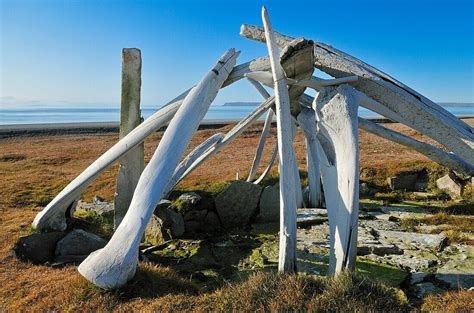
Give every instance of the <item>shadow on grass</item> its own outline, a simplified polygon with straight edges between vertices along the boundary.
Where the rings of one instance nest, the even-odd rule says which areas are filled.
[[[157,266],[150,263],[145,263],[141,262],[139,266],[135,277],[122,288],[111,290],[105,290],[97,287],[88,282],[84,278],[79,285],[76,297],[81,302],[90,300],[94,298],[101,297],[111,305],[113,306],[121,302],[125,302],[129,300],[138,298],[145,299],[153,299],[168,295],[194,295],[198,294],[199,288],[189,280],[185,279],[177,274],[169,268]]]

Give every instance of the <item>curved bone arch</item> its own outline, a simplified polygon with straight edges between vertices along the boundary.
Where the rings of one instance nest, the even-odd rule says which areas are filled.
[[[474,164],[474,132],[472,128],[438,105],[400,82],[377,69],[345,53],[323,43],[314,42],[315,67],[337,78],[356,75],[360,78],[351,84],[357,89],[381,104],[385,109],[380,113],[377,107],[372,110],[384,116],[387,111],[394,112],[395,120],[404,124],[435,140],[471,164]],[[242,24],[241,35],[250,39],[265,42],[264,30],[260,27]],[[276,42],[281,47],[288,45],[294,38],[280,34],[275,33]]]
[[[79,267],[79,272],[91,282],[102,288],[115,288],[123,285],[134,276],[138,262],[138,250],[143,232],[159,200],[168,195],[177,184],[196,168],[231,142],[268,110],[262,133],[247,180],[257,184],[268,174],[277,155],[279,156],[280,188],[280,223],[279,272],[292,272],[296,270],[296,208],[302,204],[301,186],[295,154],[292,143],[298,125],[305,136],[309,185],[309,206],[316,207],[326,204],[330,226],[330,256],[329,273],[334,274],[355,267],[358,216],[359,166],[358,128],[411,148],[449,168],[468,175],[474,174],[474,136],[473,129],[439,106],[388,75],[353,57],[325,44],[304,39],[296,39],[276,33],[272,29],[267,10],[262,8],[262,17],[264,28],[242,24],[241,35],[251,39],[267,43],[268,55],[234,67],[239,53],[232,49],[228,50],[199,83],[170,102],[123,137],[62,190],[35,218],[32,226],[39,229],[65,230],[67,215],[73,212],[75,203],[84,189],[106,169],[151,134],[169,123],[152,158],[140,176],[127,212],[106,247],[92,253]],[[265,100],[252,112],[224,135],[219,133],[207,139],[181,160],[182,156],[199,124],[220,89],[239,80],[246,76]],[[414,139],[357,116],[358,106],[363,106],[388,118],[404,124],[437,141],[451,152],[446,152],[434,146]],[[277,142],[270,161],[259,178],[255,179],[273,118],[276,114]],[[325,80],[312,76],[315,67],[336,78]],[[320,92],[315,99],[303,93],[307,87]],[[259,82],[274,89],[274,95],[270,95]]]
[[[90,254],[80,265],[78,269],[83,276],[96,285],[103,288],[113,288],[123,285],[135,275],[138,259],[139,246],[145,227],[168,184],[173,173],[199,124],[234,65],[239,53],[230,48],[219,60],[216,66],[193,88],[185,98],[181,106],[167,128],[151,160],[144,170],[136,188],[128,211],[113,236],[105,247]]]

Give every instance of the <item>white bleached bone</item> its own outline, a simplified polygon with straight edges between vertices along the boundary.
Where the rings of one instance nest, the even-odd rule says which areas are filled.
[[[322,87],[332,86],[345,83],[354,82],[358,80],[358,76],[353,75],[353,76],[344,77],[335,79],[323,79],[315,77],[305,80],[298,80],[290,78],[287,78],[287,83],[290,85],[295,85],[307,87],[318,90]],[[273,88],[273,81],[271,72],[265,71],[256,71],[245,74],[245,77],[253,79],[269,87]]]
[[[430,144],[418,141],[415,139],[383,127],[377,124],[361,118],[359,118],[359,128],[363,129],[376,135],[413,149],[439,164],[469,176],[473,174],[472,173],[474,166],[455,154],[446,152]],[[367,102],[375,106],[382,106],[379,103],[357,90],[353,90],[354,96],[359,104],[366,107]],[[301,97],[301,103],[303,106],[310,107],[312,102],[314,102],[314,98],[306,94]]]
[[[373,134],[413,149],[419,152],[439,164],[454,170],[470,176],[474,175],[474,167],[454,154],[446,152],[434,146],[417,140],[392,130],[379,125],[378,124],[363,118],[359,118],[359,128]]]
[[[321,191],[321,179],[319,159],[317,144],[317,139],[316,116],[314,110],[305,106],[301,106],[301,111],[297,118],[300,128],[302,129],[305,136],[307,151],[307,164],[309,187],[309,202],[312,208],[321,207],[322,198]]]
[[[266,86],[273,88],[274,85],[272,73],[268,71],[253,71],[255,72],[250,72],[245,74],[245,78],[252,79],[261,83],[265,85]]]
[[[167,123],[175,114],[182,102],[182,101],[189,91],[187,91],[148,118],[121,140],[119,141],[95,161],[61,191],[35,218],[32,225],[35,229],[65,230],[67,226],[66,221],[66,215],[67,211],[73,209],[73,204],[79,197],[83,190],[96,178],[111,165],[126,153],[139,144],[149,135]]]
[[[170,181],[165,189],[165,191],[162,198],[167,198],[169,194],[177,184],[180,178],[183,174],[196,160],[202,154],[211,147],[221,141],[224,137],[223,133],[218,133],[208,138],[189,153],[187,157],[181,161],[175,170]]]
[[[172,174],[198,126],[228,75],[235,64],[238,53],[234,49],[230,49],[222,56],[214,67],[191,91],[185,98],[181,106],[167,128],[153,156],[143,172],[134,193],[130,208],[116,231],[106,246],[90,254],[78,267],[79,272],[88,280],[97,286],[106,289],[119,287],[123,285],[134,276],[138,262],[138,251],[143,232],[170,179]]]
[[[260,177],[256,179],[253,183],[256,184],[258,184],[263,181],[263,179],[267,176],[271,169],[278,154],[278,144],[275,144],[274,151],[273,149],[272,155],[269,162],[267,166],[260,176]]]
[[[42,211],[38,213],[32,224],[34,228],[42,230],[65,230],[67,226],[66,221],[66,215],[72,211],[82,192],[104,171],[118,160],[122,156],[142,142],[151,134],[167,124],[174,115],[191,89],[190,88],[168,103],[162,108],[147,119],[103,154],[90,165],[78,176],[65,187]],[[258,71],[266,68],[269,58],[261,57],[239,65],[235,66],[224,83],[223,87],[227,86],[243,78],[246,73],[253,71]]]
[[[279,264],[278,268],[279,272],[294,272],[296,269],[296,205],[294,180],[294,167],[295,158],[292,145],[291,130],[292,124],[290,108],[290,102],[288,90],[284,72],[280,62],[279,50],[275,42],[273,33],[266,9],[262,7],[262,17],[273,76],[275,91],[275,95],[277,126],[278,146],[279,150],[280,180],[280,231],[279,254]]]
[[[356,75],[360,78],[350,84],[385,107],[384,112],[374,111],[390,118],[401,117],[395,121],[400,122],[435,140],[471,164],[474,164],[474,129],[435,103],[393,78],[377,69],[343,52],[321,42],[314,42],[315,67],[337,78]],[[260,27],[248,25],[241,25],[241,35],[248,38],[259,41],[265,42],[264,30]],[[279,46],[283,47],[295,39],[291,37],[276,33],[275,37]],[[394,112],[392,116],[385,115],[387,111]],[[263,65],[261,70],[267,70]]]
[[[307,80],[297,80],[289,79],[288,82],[291,85],[295,85],[309,87],[314,89],[318,89],[324,87],[337,85],[345,83],[354,82],[358,80],[358,76],[347,76],[349,77],[344,77],[335,79],[331,79],[327,80],[323,79],[314,79],[314,78]]]
[[[318,123],[321,135],[319,140],[327,160],[320,163],[325,199],[330,227],[330,255],[329,274],[338,273],[345,269],[354,269],[357,246],[357,240],[359,185],[358,126],[357,112],[358,108],[357,100],[353,93],[353,88],[347,85],[341,85],[337,87],[326,87],[322,88],[316,100],[316,106],[320,122]]]
[[[197,158],[186,170],[181,176],[178,180],[177,183],[183,179],[206,160],[221,150],[231,142],[238,136],[242,133],[266,111],[274,104],[274,97],[272,96],[263,102],[252,112],[248,116],[242,120],[237,124],[225,135],[223,139],[212,146]]]
[[[254,180],[260,163],[267,137],[268,137],[273,119],[273,110],[269,109],[266,117],[260,138],[256,152],[248,176],[247,181],[250,182]],[[253,85],[256,83],[253,79],[248,79]],[[266,98],[271,96],[269,94]],[[256,88],[260,88],[257,85]]]
[[[301,186],[301,181],[297,164],[296,159],[293,163],[293,175],[295,182],[295,186],[300,186],[297,188],[295,188],[295,198],[297,207],[301,207],[303,203],[303,198]],[[266,99],[270,97],[269,93],[263,87],[263,86],[256,81],[250,78],[246,74],[246,76],[252,84],[262,96],[262,97]],[[291,139],[293,143],[293,141],[297,131],[297,125],[296,127],[297,122],[293,115],[291,115],[292,122],[291,133]],[[273,163],[273,159],[270,163],[268,170],[270,169]],[[262,180],[263,178],[265,176],[262,176]]]
[[[295,191],[295,199],[297,208],[299,208],[303,207],[303,194],[302,190],[301,181],[298,164],[296,157],[296,153],[294,152],[293,151],[293,155],[294,161],[292,162],[293,168],[293,172]],[[296,136],[298,129],[298,124],[296,118],[292,115],[292,119],[291,136],[292,144]],[[298,108],[298,113],[300,109],[301,108]]]

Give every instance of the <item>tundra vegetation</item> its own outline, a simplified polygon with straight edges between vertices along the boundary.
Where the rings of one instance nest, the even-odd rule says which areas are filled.
[[[440,303],[454,310],[472,308],[472,298],[467,290],[473,286],[472,182],[474,137],[472,127],[400,82],[369,65],[326,44],[302,38],[296,39],[274,32],[266,8],[261,9],[264,28],[242,24],[241,36],[266,43],[269,56],[236,65],[239,52],[229,48],[195,86],[189,89],[140,124],[139,114],[141,57],[139,49],[124,49],[122,71],[122,110],[119,141],[112,135],[80,136],[82,140],[72,144],[67,136],[11,138],[1,139],[11,150],[0,158],[5,178],[4,226],[3,251],[6,276],[2,293],[5,308],[78,309],[242,310],[356,310],[405,311],[432,307]],[[216,131],[197,128],[220,89],[246,77],[265,100],[244,120]],[[403,125],[383,125],[356,116],[361,105]],[[315,67],[335,77],[326,81],[312,76]],[[44,282],[38,291],[34,286],[51,276],[56,283],[60,274],[66,276],[60,284]],[[45,288],[64,299],[45,303]],[[24,264],[6,255],[12,240],[22,234],[11,252]],[[19,229],[15,222],[36,213],[31,227],[22,222]],[[257,119],[268,111],[262,131],[255,131]],[[38,145],[41,141],[62,147],[56,151]],[[315,99],[303,93],[308,88],[318,91]],[[95,155],[86,142],[99,144]],[[228,178],[229,172],[237,173],[235,181]],[[271,96],[263,85],[275,89]],[[240,180],[240,173],[248,173],[246,180]],[[83,280],[71,266],[76,264]],[[68,286],[67,292],[52,292]],[[276,128],[270,124],[275,113]],[[28,140],[32,145],[17,145]],[[373,140],[372,134],[385,139]],[[165,131],[155,132],[167,124]]]

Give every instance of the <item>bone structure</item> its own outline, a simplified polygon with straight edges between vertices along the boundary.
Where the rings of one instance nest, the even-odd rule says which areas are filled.
[[[266,118],[247,181],[257,184],[267,175],[278,155],[280,199],[279,272],[296,272],[296,209],[302,205],[301,183],[292,142],[298,127],[306,137],[309,202],[312,207],[321,207],[323,203],[327,209],[330,228],[330,256],[329,273],[334,275],[344,270],[354,270],[356,256],[359,191],[359,161],[358,128],[416,150],[436,162],[464,175],[472,176],[474,172],[474,133],[471,127],[430,100],[388,75],[356,58],[326,44],[302,38],[295,39],[273,31],[267,10],[262,8],[263,27],[242,25],[240,32],[243,37],[266,43],[268,55],[236,66],[239,51],[230,49],[223,54],[212,69],[198,82],[141,123],[136,122],[139,102],[141,57],[136,65],[139,50],[124,49],[122,76],[122,119],[127,129],[120,133],[120,140],[67,185],[34,219],[33,227],[40,230],[64,230],[82,191],[115,162],[121,162],[123,167],[117,183],[117,194],[126,199],[121,203],[115,233],[105,247],[90,254],[77,268],[84,277],[97,286],[108,289],[123,286],[135,275],[138,263],[138,249],[145,228],[159,201],[167,197],[176,185],[195,169],[230,143],[266,112]],[[247,79],[264,98],[260,105],[226,134],[218,133],[209,138],[186,156],[184,152],[219,90],[243,78]],[[395,121],[404,124],[431,138],[445,148],[443,149],[414,139],[357,116],[359,105]],[[153,156],[144,169],[142,143],[151,134],[166,125],[168,125]],[[258,178],[257,173],[271,125],[275,119],[277,127],[277,143],[273,148],[272,158]],[[335,77],[327,80],[312,76],[315,68]],[[313,98],[305,93],[307,88],[316,90],[317,97]],[[274,90],[274,95],[269,94],[262,84]],[[126,180],[133,179],[133,189]],[[131,94],[124,86],[135,90]],[[127,113],[124,108],[134,107]]]

